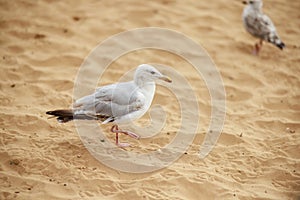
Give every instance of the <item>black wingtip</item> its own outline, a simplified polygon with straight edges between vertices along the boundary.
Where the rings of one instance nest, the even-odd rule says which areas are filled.
[[[54,110],[52,111],[47,111],[46,114],[51,115],[54,117],[57,117],[57,121],[61,123],[65,123],[69,121],[73,120],[74,116],[73,118],[73,111],[71,110]]]
[[[47,111],[46,114],[51,115],[53,115],[53,111]]]

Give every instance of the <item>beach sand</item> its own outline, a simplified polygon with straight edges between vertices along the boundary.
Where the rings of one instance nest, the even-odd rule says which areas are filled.
[[[287,48],[282,51],[270,44],[265,44],[259,57],[252,55],[252,46],[258,40],[247,34],[242,25],[241,14],[244,6],[241,1],[219,0],[215,1],[169,0],[145,1],[103,1],[91,0],[73,1],[69,0],[61,1],[46,0],[36,1],[8,1],[0,0],[0,7],[0,53],[1,70],[0,77],[0,133],[0,199],[154,199],[300,199],[300,93],[299,89],[300,85],[300,1],[264,0],[264,10],[272,19]],[[110,36],[127,30],[149,26],[166,28],[183,33],[204,47],[215,63],[222,76],[226,91],[226,118],[223,130],[217,144],[209,155],[203,159],[199,159],[199,150],[207,130],[210,119],[211,105],[209,93],[204,81],[192,70],[187,70],[188,63],[178,56],[158,50],[141,50],[124,55],[111,64],[99,82],[99,85],[109,84],[119,80],[122,75],[142,63],[159,63],[171,66],[183,74],[193,88],[197,97],[200,112],[190,111],[200,117],[199,126],[194,141],[188,150],[176,161],[167,167],[155,172],[138,174],[119,172],[101,163],[92,156],[82,143],[73,122],[60,124],[54,119],[49,119],[45,112],[49,110],[68,107],[72,104],[73,87],[80,65],[94,48]],[[153,138],[142,139],[138,141],[122,135],[122,139],[135,145],[123,151],[154,149],[168,144],[180,125],[180,110],[175,98],[159,86],[153,103],[164,105],[168,117],[166,128]],[[109,131],[109,126],[104,126],[106,136],[113,141],[113,135]],[[147,116],[135,123],[147,123]]]

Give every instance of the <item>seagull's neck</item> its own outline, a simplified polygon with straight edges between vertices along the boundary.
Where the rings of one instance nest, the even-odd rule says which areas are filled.
[[[145,89],[145,90],[155,87],[155,82],[153,81],[149,81],[145,82],[141,80],[139,81],[135,81],[135,84],[141,89]]]
[[[261,13],[262,11],[262,10],[261,6],[256,6],[258,5],[252,6],[254,5],[249,5],[250,9],[256,12],[257,12]]]
[[[136,85],[137,85],[140,90],[141,88],[141,92],[144,93],[145,96],[147,96],[152,99],[154,95],[156,87],[155,82],[153,81],[146,81],[142,79],[137,79],[135,80],[134,81]]]
[[[142,89],[142,88],[147,87],[149,87],[151,85],[155,85],[155,82],[153,81],[147,81],[142,77],[136,77],[134,80],[134,82],[138,87]]]

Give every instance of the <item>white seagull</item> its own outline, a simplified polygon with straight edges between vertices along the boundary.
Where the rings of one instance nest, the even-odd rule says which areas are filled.
[[[137,139],[140,137],[136,134],[128,131],[119,130],[119,129],[117,124],[126,123],[141,117],[147,112],[152,102],[155,92],[156,87],[155,82],[158,79],[168,82],[173,82],[169,77],[165,76],[152,66],[148,64],[142,64],[137,67],[134,76],[134,80],[127,82],[123,82],[107,85],[96,89],[94,93],[83,97],[74,102],[72,109],[62,109],[46,112],[46,114],[56,117],[59,122],[64,123],[73,120],[98,120],[102,122],[102,124],[110,123],[114,123],[111,129],[112,132],[116,133],[116,145],[122,147],[129,146],[125,143],[119,143],[118,136],[119,132],[125,134]]]
[[[282,50],[285,46],[285,45],[280,39],[276,31],[276,29],[273,23],[269,17],[262,12],[262,8],[263,4],[262,0],[249,0],[242,3],[247,4],[245,8],[244,9],[242,16],[245,29],[253,36],[259,38],[260,40],[259,42],[255,44],[254,49],[254,54],[258,54],[263,44],[263,40],[271,43],[275,45]]]

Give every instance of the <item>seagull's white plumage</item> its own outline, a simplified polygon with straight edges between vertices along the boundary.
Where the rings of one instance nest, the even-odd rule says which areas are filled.
[[[146,64],[142,64],[135,70],[134,80],[126,82],[117,83],[97,88],[93,94],[83,97],[74,102],[72,110],[55,110],[46,112],[47,114],[55,116],[59,122],[67,122],[71,120],[81,119],[86,120],[99,120],[104,123],[114,122],[115,124],[124,123],[140,118],[147,112],[152,102],[155,92],[155,80],[160,79],[171,83],[171,79],[161,74],[157,69],[150,65]],[[132,133],[121,131],[113,127],[111,131],[118,133],[124,133],[135,137],[139,137]]]
[[[87,115],[96,117],[100,115],[107,118],[103,123],[113,122],[120,123],[125,122],[136,119],[142,116],[149,108],[153,99],[155,91],[155,80],[164,77],[158,70],[153,67],[149,65],[143,64],[138,67],[135,73],[134,80],[129,82],[125,82],[108,85],[98,88],[93,94],[83,97],[75,102],[73,106],[74,108],[74,115]]]
[[[262,12],[262,7],[263,3],[262,0],[250,0],[244,3],[248,3],[244,9],[242,17],[243,19],[243,23],[246,30],[252,35],[260,39],[260,44],[256,44],[256,47],[259,52],[263,40],[271,43],[277,46],[278,48],[282,49],[286,46],[285,45],[280,39],[278,33],[277,35],[276,29],[273,23],[269,17]]]

